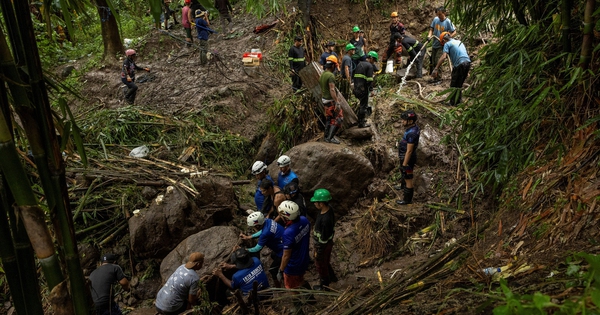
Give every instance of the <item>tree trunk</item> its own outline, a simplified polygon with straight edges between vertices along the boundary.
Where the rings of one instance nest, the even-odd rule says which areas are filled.
[[[119,56],[123,54],[124,50],[119,31],[118,25],[115,16],[109,7],[106,0],[96,0],[96,4],[101,21],[101,30],[104,47],[103,59],[109,58],[110,59],[117,60]]]
[[[520,1],[516,0],[512,0],[512,6],[513,12],[515,15],[515,16],[521,25],[526,25],[528,24],[525,16],[523,10],[523,5],[518,2]]]
[[[303,26],[307,26],[309,24],[310,20],[310,7],[312,0],[298,0],[298,4],[297,2],[298,7],[302,14],[302,18]]]
[[[593,14],[595,7],[595,0],[587,0],[585,9],[584,14],[584,20],[583,39],[580,58],[579,66],[585,70],[589,69],[589,66],[591,59],[593,44],[593,29],[595,24],[593,20]]]
[[[562,40],[563,52],[571,53],[570,27],[571,23],[571,16],[572,0],[561,0],[561,14]]]

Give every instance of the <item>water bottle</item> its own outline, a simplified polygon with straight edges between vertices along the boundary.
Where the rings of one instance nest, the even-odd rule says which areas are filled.
[[[495,274],[496,273],[500,273],[502,271],[500,267],[490,267],[483,269],[483,273],[489,276],[491,276]]]

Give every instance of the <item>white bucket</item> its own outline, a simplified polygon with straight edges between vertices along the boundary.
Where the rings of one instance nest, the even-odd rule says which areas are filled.
[[[386,66],[385,73],[393,73],[394,60],[393,59],[389,59],[387,62]]]

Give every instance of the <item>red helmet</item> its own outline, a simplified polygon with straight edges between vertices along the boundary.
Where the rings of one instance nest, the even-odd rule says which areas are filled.
[[[136,55],[136,51],[132,49],[127,49],[125,52],[126,56],[129,56],[127,57],[131,56]]]
[[[184,3],[189,4],[187,3],[191,3],[191,0],[185,0]]]

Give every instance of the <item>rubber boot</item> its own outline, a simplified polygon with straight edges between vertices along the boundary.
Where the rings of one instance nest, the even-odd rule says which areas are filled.
[[[411,204],[412,202],[414,192],[414,188],[405,188],[404,191],[404,195],[403,200],[398,200],[395,202],[399,205],[404,205]]]
[[[363,115],[363,117],[359,117],[358,128],[364,128],[371,127],[369,126],[371,125],[366,123],[366,119]]]
[[[325,291],[329,291],[328,285],[329,287],[330,281],[327,279],[320,279],[320,284],[318,285],[313,286],[312,290]]]
[[[340,144],[340,143],[336,138],[335,140],[335,135],[337,131],[338,127],[334,125],[332,125],[329,130],[329,133],[327,139],[326,137],[326,142],[332,143],[335,144]]]
[[[323,137],[325,142],[329,142],[329,139],[328,138],[331,125],[329,121],[328,121],[325,127],[324,133],[324,137]]]
[[[402,178],[399,185],[394,186],[393,188],[396,190],[400,191],[404,191],[404,190],[406,187],[406,183],[404,179],[405,178]]]

